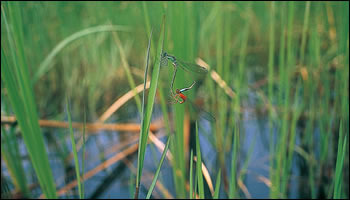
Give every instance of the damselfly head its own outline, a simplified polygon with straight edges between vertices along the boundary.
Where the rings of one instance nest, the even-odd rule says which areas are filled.
[[[161,66],[163,67],[167,67],[168,66],[168,62],[167,53],[165,52],[162,57],[161,60]]]

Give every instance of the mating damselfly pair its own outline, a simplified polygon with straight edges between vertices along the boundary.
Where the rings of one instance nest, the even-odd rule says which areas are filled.
[[[175,69],[174,70],[173,79],[172,77],[171,86],[171,94],[174,95],[173,89],[173,85],[178,67],[179,67],[186,71],[192,72],[203,75],[207,73],[209,71],[204,67],[200,66],[196,64],[185,62],[181,60],[176,58],[176,57],[171,55],[166,52],[163,52],[161,62],[161,66],[168,66],[168,60],[171,62]]]
[[[174,67],[174,72],[170,88],[171,92],[171,96],[174,101],[174,103],[178,103],[182,104],[187,100],[192,107],[196,112],[202,112],[204,118],[212,122],[216,121],[214,117],[208,112],[200,108],[189,99],[183,92],[187,91],[193,88],[193,87],[196,83],[195,81],[188,87],[180,89],[176,89],[176,95],[173,91],[173,86],[176,75],[176,74],[178,67],[179,67],[186,71],[195,73],[203,75],[207,74],[208,70],[204,67],[200,66],[196,64],[185,62],[179,59],[178,59],[174,56],[170,55],[166,52],[163,52],[161,60],[161,66],[168,66],[168,60],[171,62]]]

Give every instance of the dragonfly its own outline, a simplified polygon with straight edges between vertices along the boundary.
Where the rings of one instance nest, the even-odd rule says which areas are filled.
[[[166,52],[163,52],[161,62],[161,66],[168,66],[168,61],[170,61],[174,67],[175,69],[171,83],[171,92],[173,96],[175,95],[173,92],[173,84],[175,79],[178,66],[184,70],[189,72],[193,72],[197,74],[205,75],[208,71],[207,68],[200,66],[196,64],[185,62],[181,60],[176,58],[175,56],[171,55]]]
[[[173,97],[174,103],[178,103],[183,104],[183,103],[188,102],[194,110],[198,113],[203,113],[203,117],[206,119],[211,122],[215,122],[216,121],[215,117],[214,117],[208,112],[200,108],[187,97],[183,92],[190,90],[194,86],[196,82],[194,81],[190,86],[182,89],[176,89],[176,93]]]

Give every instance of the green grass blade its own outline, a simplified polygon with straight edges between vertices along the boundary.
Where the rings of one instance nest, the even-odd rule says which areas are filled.
[[[30,193],[27,186],[27,180],[25,175],[25,171],[22,164],[21,156],[19,152],[19,149],[17,140],[14,129],[16,128],[12,127],[7,131],[2,125],[1,130],[1,153],[2,159],[5,163],[8,170],[11,176],[11,178],[14,184],[16,189],[22,193],[24,198],[31,198]]]
[[[142,114],[141,128],[140,133],[140,141],[138,151],[138,159],[137,170],[135,194],[135,198],[138,198],[138,193],[142,172],[144,159],[146,148],[150,123],[154,104],[156,91],[158,83],[160,68],[161,55],[163,50],[164,37],[165,29],[165,17],[164,15],[161,27],[160,35],[157,48],[157,52],[155,61],[152,74],[147,104],[143,103],[142,107],[146,108]],[[147,76],[145,77],[144,85],[146,83]],[[149,51],[148,54],[149,56]]]
[[[189,194],[189,199],[193,199],[193,151],[191,148],[190,161],[190,175],[189,173],[190,177],[189,184],[190,185]]]
[[[2,19],[5,25],[7,33],[7,38],[9,43],[8,48],[10,49],[4,49],[3,44],[1,47],[1,75],[8,93],[7,93],[18,122],[26,146],[36,173],[38,177],[39,183],[43,192],[47,198],[56,198],[56,189],[44,143],[44,139],[39,126],[38,117],[34,96],[29,77],[29,71],[24,50],[22,22],[21,11],[21,7],[18,2],[7,2],[7,4],[1,6],[2,12]],[[7,15],[11,21],[11,27],[8,22]],[[6,55],[6,50],[10,51],[10,55]],[[7,8],[6,13],[4,7]]]
[[[213,199],[218,199],[219,197],[220,189],[221,175],[221,170],[220,168],[217,176],[216,184],[215,189],[215,190],[214,194]]]
[[[144,87],[142,101],[141,116],[142,122],[143,120],[144,114],[145,102],[146,94],[145,96],[146,87],[147,77],[149,65],[148,66],[149,62],[150,54],[150,49],[152,40],[152,36],[153,30],[152,28],[150,35],[149,34],[149,39],[147,51],[146,62],[146,66],[144,76]]]
[[[239,128],[237,124],[236,123],[235,128],[233,140],[232,156],[231,163],[231,173],[229,189],[229,197],[230,199],[234,198],[238,198],[237,190],[237,186],[236,181],[237,180],[236,175],[237,166],[236,166],[239,148]]]
[[[268,71],[268,93],[270,102],[274,101],[273,100],[273,86],[274,66],[274,59],[275,39],[275,2],[270,2],[271,6],[270,17],[270,21],[269,40],[269,52]],[[270,118],[272,118],[272,111],[270,111]],[[270,130],[272,126],[272,121],[270,121]]]
[[[152,183],[149,190],[148,191],[148,195],[147,193],[146,199],[149,199],[155,186],[157,179],[159,175],[160,171],[162,165],[168,149],[169,148],[169,144],[170,142],[171,136],[169,136],[165,147],[162,154],[160,161],[158,165],[158,167],[153,179]]]
[[[339,129],[339,133],[338,148],[336,165],[335,174],[335,183],[333,197],[334,199],[338,199],[342,198],[341,194],[342,182],[343,174],[342,172],[344,164],[345,152],[346,154],[347,136],[349,135],[345,135],[345,137],[343,140],[343,132],[342,123],[341,121]]]
[[[73,156],[74,156],[75,168],[77,178],[79,194],[81,200],[82,198],[82,191],[80,177],[80,171],[78,158],[75,141],[74,136],[74,132],[73,132],[71,116],[69,104],[68,100],[68,96],[66,99],[66,100],[67,118],[68,116],[69,127],[70,137],[72,146]]]
[[[17,125],[13,124],[9,127],[5,129],[5,126],[1,126],[1,153],[2,159],[6,165],[10,175],[12,181],[17,191],[20,191],[24,198],[31,198],[31,195],[27,186],[27,180],[25,175],[25,171],[22,164],[21,154],[19,148],[17,140],[16,132],[15,132]],[[11,113],[8,105],[11,103],[7,101],[8,99],[3,96],[3,93],[1,93],[1,97],[3,109],[6,114]],[[1,196],[5,198],[10,198],[10,196],[6,196],[6,192],[3,193],[5,194]],[[4,182],[4,186],[6,185]]]
[[[304,20],[302,32],[302,37],[300,56],[300,61],[303,62],[304,62],[305,50],[306,42],[306,38],[307,28],[309,27],[308,23],[309,21],[310,5],[311,4],[309,0],[308,2],[307,0],[306,5],[304,17]]]
[[[126,74],[127,80],[130,86],[134,93],[134,98],[139,112],[142,112],[141,103],[140,97],[139,96],[136,90],[136,86],[135,81],[131,73],[130,67],[127,61],[126,54],[124,49],[122,45],[118,35],[114,32],[113,33],[113,37],[115,41],[116,45],[119,48],[120,56],[122,62],[122,66]]]
[[[142,1],[142,6],[144,17],[146,28],[147,34],[149,38],[151,38],[152,32],[150,22],[149,16],[146,3],[145,1]]]
[[[198,182],[197,173],[193,174],[195,175],[194,180],[195,181],[194,185],[194,189],[192,197],[192,199],[196,199],[197,190]]]
[[[199,141],[198,128],[198,123],[196,120],[196,149],[197,159],[196,166],[196,170],[198,181],[198,187],[199,195],[200,199],[204,199],[204,187],[202,171],[202,163],[200,147]]]

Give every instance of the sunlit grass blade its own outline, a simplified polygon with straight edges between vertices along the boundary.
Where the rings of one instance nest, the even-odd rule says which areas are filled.
[[[217,176],[216,184],[215,189],[215,190],[214,194],[213,199],[218,199],[219,197],[220,189],[221,175],[221,170],[220,168]]]
[[[148,134],[151,119],[155,97],[159,77],[161,56],[163,49],[164,38],[165,28],[165,17],[164,15],[160,30],[160,34],[158,42],[157,51],[151,79],[150,87],[148,95],[148,100],[146,105],[143,101],[142,109],[143,111],[142,116],[139,145],[138,150],[138,157],[137,172],[136,181],[135,194],[135,198],[138,198],[139,189],[142,172],[145,153],[147,144]],[[144,84],[146,84],[147,76],[146,74],[145,79]],[[148,58],[150,52],[148,50],[147,55]],[[146,69],[148,65],[146,62]],[[151,40],[151,38],[148,39]]]
[[[199,195],[200,199],[204,199],[204,187],[202,171],[202,163],[200,147],[199,141],[198,128],[198,123],[196,120],[196,149],[197,159],[196,166],[196,170],[198,181],[198,187]]]
[[[152,183],[149,189],[147,194],[146,199],[149,199],[151,196],[153,190],[155,186],[157,179],[159,175],[160,171],[162,165],[168,149],[169,148],[169,144],[171,139],[171,136],[169,136],[165,147],[162,154],[160,161],[158,165],[158,167],[153,179]]]
[[[44,141],[38,121],[38,115],[32,87],[30,81],[29,72],[24,49],[22,20],[21,13],[21,7],[18,2],[7,2],[7,4],[2,4],[1,9],[2,9],[1,14],[2,25],[4,22],[7,31],[8,49],[1,45],[1,75],[6,87],[8,96],[20,128],[21,128],[21,133],[39,181],[42,191],[47,198],[56,198],[56,189],[44,143]],[[8,16],[11,21],[11,25],[10,27],[7,18]],[[4,55],[9,51],[10,55]]]

